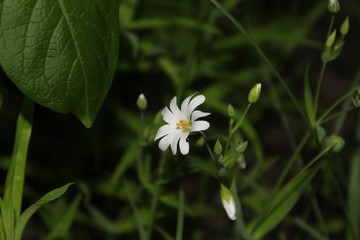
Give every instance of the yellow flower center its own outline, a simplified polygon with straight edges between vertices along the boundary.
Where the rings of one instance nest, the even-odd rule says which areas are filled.
[[[177,123],[176,124],[176,128],[178,129],[182,129],[183,132],[187,132],[191,130],[191,124],[185,120],[181,119],[183,120],[181,120]]]

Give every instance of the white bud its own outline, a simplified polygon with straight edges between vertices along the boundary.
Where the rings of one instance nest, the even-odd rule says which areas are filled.
[[[221,185],[220,196],[221,194],[221,199],[224,209],[225,209],[228,216],[231,220],[235,220],[236,218],[236,206],[232,195],[230,190],[223,185]]]

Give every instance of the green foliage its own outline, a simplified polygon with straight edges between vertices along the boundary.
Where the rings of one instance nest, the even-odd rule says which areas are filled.
[[[11,163],[7,176],[5,186],[4,199],[6,207],[10,207],[11,206],[14,211],[16,221],[18,220],[21,212],[23,190],[24,186],[24,179],[26,166],[26,162],[29,143],[32,130],[33,112],[33,103],[27,99],[24,98],[21,110],[17,122],[15,138],[15,141]]]
[[[118,15],[116,1],[110,1],[98,0],[94,1],[84,0],[74,2],[62,1],[55,2],[48,0],[42,1],[4,0],[0,6],[2,13],[0,27],[0,64],[10,78],[28,98],[55,111],[63,113],[74,113],[82,122],[85,126],[90,127],[105,98],[111,85],[118,55]]]
[[[360,218],[358,184],[359,180],[358,142],[359,116],[355,111],[360,101],[360,72],[357,61],[359,35],[355,34],[360,9],[357,2],[341,3],[341,11],[335,15],[327,11],[327,2],[282,1],[278,2],[225,0],[177,1],[101,0],[69,2],[6,0],[0,2],[0,64],[3,71],[0,76],[0,175],[9,175],[1,190],[4,194],[0,201],[0,240],[18,238],[45,239],[341,239],[358,239]],[[212,113],[202,119],[210,123],[210,128],[203,132],[191,132],[186,141],[190,146],[190,154],[182,155],[160,150],[154,136],[164,123],[162,110],[175,95],[180,109],[182,100],[196,92],[207,98],[199,110]],[[236,209],[236,219],[227,215],[221,200],[220,185],[229,187]],[[42,192],[74,181],[78,187],[65,195],[69,184],[40,198]],[[14,125],[23,95],[26,99],[17,126]],[[55,112],[75,114],[75,118]],[[55,203],[46,204],[61,196]]]
[[[252,236],[256,239],[261,239],[266,234],[279,224],[294,206],[297,202],[303,191],[309,184],[311,180],[319,170],[321,165],[318,164],[311,168],[301,172],[285,185],[280,191],[276,193],[274,198],[270,200],[269,206],[265,210],[262,216],[253,224],[252,231]]]
[[[68,183],[68,184],[53,190],[49,192],[42,197],[35,203],[26,209],[20,216],[20,217],[16,223],[16,226],[14,232],[14,240],[20,240],[25,227],[27,223],[33,214],[41,207],[45,204],[58,198],[64,194],[73,183]]]
[[[65,211],[58,215],[53,217],[58,217],[53,227],[52,225],[51,232],[47,235],[46,239],[56,239],[69,237],[69,233],[72,225],[75,221],[76,215],[77,214],[81,199],[82,199],[81,195],[78,195],[73,201],[71,204]]]

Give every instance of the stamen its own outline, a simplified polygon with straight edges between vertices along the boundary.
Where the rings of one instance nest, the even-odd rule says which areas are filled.
[[[183,132],[187,132],[191,130],[191,124],[188,122],[182,119],[183,120],[181,120],[177,123],[176,124],[177,128],[176,126],[177,129],[182,129]]]

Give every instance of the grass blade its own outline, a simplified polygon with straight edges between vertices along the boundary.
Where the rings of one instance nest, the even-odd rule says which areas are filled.
[[[360,235],[360,231],[358,226],[360,226],[360,190],[359,186],[360,180],[360,148],[358,148],[358,149],[354,155],[352,160],[350,176],[348,208],[350,221],[350,226],[348,230],[348,234],[347,239],[359,239]]]
[[[217,0],[210,0],[236,27],[246,38],[252,45],[258,54],[264,61],[279,81],[295,105],[297,109],[304,119],[306,119],[305,115],[303,111],[295,97],[280,74],[279,73],[266,55],[254,40],[242,26]]]
[[[304,85],[304,92],[305,108],[308,118],[309,122],[311,126],[314,126],[315,120],[315,115],[314,102],[312,93],[311,88],[309,82],[309,69],[308,65],[305,72]]]
[[[12,202],[10,198],[10,200],[9,204],[8,204],[0,198],[0,206],[1,218],[0,235],[2,236],[0,239],[12,239],[14,230],[15,223],[15,219]]]
[[[78,195],[73,201],[66,211],[64,213],[58,220],[51,230],[51,231],[46,238],[47,240],[54,239],[66,239],[68,236],[70,228],[76,216],[81,199],[81,195]]]
[[[68,183],[68,184],[53,190],[49,192],[42,197],[35,203],[26,209],[21,215],[19,219],[16,223],[14,240],[20,240],[23,230],[24,230],[27,223],[33,214],[41,207],[45,204],[58,198],[64,194],[67,190],[73,183]]]
[[[294,206],[298,200],[302,192],[321,167],[321,162],[317,162],[316,164],[306,170],[301,172],[296,176],[287,184],[281,189],[272,201],[269,206],[267,210],[252,226],[251,231],[254,239],[260,239],[271,230],[276,227],[281,220],[286,217],[289,212]]]
[[[4,193],[4,200],[7,207],[11,201],[14,208],[15,216],[15,221],[19,218],[21,211],[22,198],[25,174],[27,153],[31,134],[32,127],[33,111],[33,102],[25,97],[23,101],[20,113],[17,122],[15,140],[11,163],[6,180],[5,188]]]

